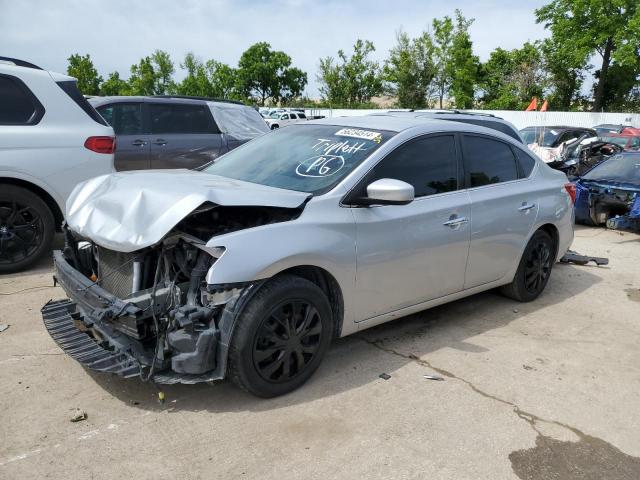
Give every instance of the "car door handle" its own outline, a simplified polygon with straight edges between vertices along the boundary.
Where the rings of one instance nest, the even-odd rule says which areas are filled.
[[[459,217],[452,215],[449,220],[443,223],[444,226],[447,226],[453,228],[460,225],[465,224],[469,221],[466,217]]]
[[[530,204],[524,203],[517,209],[521,212],[525,212],[532,209],[536,207],[536,205],[534,204]]]
[[[135,140],[132,143],[133,146],[143,146],[147,145],[147,142],[139,139]]]
[[[156,145],[166,145],[167,143],[167,141],[163,139],[156,139],[153,143]]]

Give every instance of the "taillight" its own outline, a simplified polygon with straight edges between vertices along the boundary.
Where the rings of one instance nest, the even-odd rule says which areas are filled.
[[[577,190],[576,189],[576,185],[572,183],[565,183],[564,187],[568,194],[571,199],[572,203],[575,204]]]
[[[108,154],[114,153],[115,149],[115,138],[107,136],[93,136],[86,139],[84,146],[88,149],[97,153]]]

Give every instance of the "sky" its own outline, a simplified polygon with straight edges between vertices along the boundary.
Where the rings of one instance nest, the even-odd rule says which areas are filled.
[[[185,54],[191,51],[202,60],[213,59],[236,66],[242,52],[255,42],[266,41],[275,49],[285,51],[292,59],[292,64],[307,72],[309,83],[305,93],[312,98],[318,96],[317,68],[319,59],[326,56],[335,56],[339,48],[349,52],[357,38],[371,40],[377,48],[373,58],[382,61],[394,45],[396,33],[400,28],[413,37],[431,28],[432,19],[448,15],[453,17],[455,8],[459,8],[465,17],[475,19],[470,31],[475,53],[484,61],[497,46],[506,49],[519,48],[524,42],[543,38],[548,35],[543,26],[535,23],[534,10],[549,1],[539,0],[459,0],[437,1],[429,0],[355,1],[315,0],[172,0],[137,1],[111,0],[0,0],[0,55],[27,60],[49,70],[66,73],[67,59],[73,53],[90,54],[99,73],[104,77],[111,71],[119,71],[122,78],[128,78],[130,66],[157,49],[168,51],[176,65],[176,78],[181,79],[185,75],[178,67]]]

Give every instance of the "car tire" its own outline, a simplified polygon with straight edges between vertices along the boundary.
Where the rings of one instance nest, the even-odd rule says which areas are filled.
[[[521,302],[528,302],[534,300],[542,293],[549,279],[552,268],[555,261],[555,244],[549,234],[541,230],[537,230],[528,243],[524,251],[514,278],[510,284],[501,287],[501,293],[508,297]]]
[[[0,188],[0,274],[10,273],[20,271],[29,267],[41,257],[50,251],[55,231],[55,223],[54,216],[50,209],[40,197],[28,189],[12,185],[2,184]]]
[[[271,126],[271,130],[274,130],[279,128],[279,125],[275,124]]]
[[[240,388],[258,397],[269,398],[285,394],[299,387],[309,379],[318,367],[331,342],[333,329],[332,311],[327,297],[317,285],[301,277],[284,274],[273,278],[263,285],[247,303],[240,314],[230,343],[228,377]]]

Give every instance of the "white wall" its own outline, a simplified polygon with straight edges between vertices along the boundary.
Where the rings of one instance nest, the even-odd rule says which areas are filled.
[[[477,112],[493,114],[512,123],[519,129],[529,126],[543,126],[560,125],[590,127],[603,123],[618,124],[629,124],[636,127],[640,127],[640,114],[622,113],[571,112],[533,112],[498,110],[477,110]],[[322,115],[327,117],[356,116],[365,115],[376,112],[386,112],[387,109],[354,110],[346,109],[307,109],[307,114]]]

